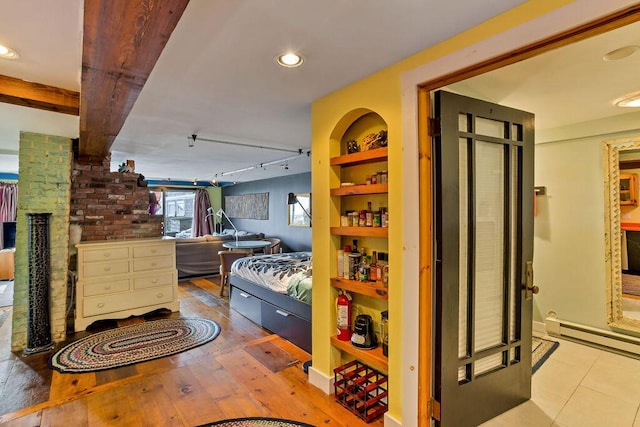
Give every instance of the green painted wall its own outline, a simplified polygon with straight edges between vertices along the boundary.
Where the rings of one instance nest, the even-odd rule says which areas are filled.
[[[69,216],[72,157],[71,142],[69,138],[24,132],[20,133],[17,221],[12,342],[12,351],[25,349],[27,342],[27,316],[29,271],[28,266],[28,213],[51,213],[50,222],[50,258],[51,262],[50,291],[50,318],[53,340],[58,341],[64,339],[66,328],[66,307],[68,260]]]

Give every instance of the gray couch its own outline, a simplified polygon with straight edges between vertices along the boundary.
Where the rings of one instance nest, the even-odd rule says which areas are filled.
[[[195,238],[176,238],[176,265],[178,272],[178,277],[181,278],[219,274],[220,260],[218,251],[227,250],[222,246],[224,242],[235,241],[233,231],[222,234],[212,235],[207,235]],[[262,240],[265,234],[259,233],[252,233],[240,231],[238,234],[238,240]]]

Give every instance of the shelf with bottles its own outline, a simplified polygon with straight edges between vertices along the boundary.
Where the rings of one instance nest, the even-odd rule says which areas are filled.
[[[388,228],[384,227],[365,227],[341,226],[339,227],[330,227],[330,233],[333,235],[347,236],[362,237],[369,237],[388,238]]]
[[[348,341],[342,341],[337,338],[337,336],[331,336],[331,342],[333,346],[349,354],[364,363],[374,368],[376,368],[388,374],[388,359],[383,354],[382,346],[380,344],[375,348],[370,350],[360,349],[354,346]]]
[[[330,159],[330,166],[356,166],[369,163],[386,161],[388,156],[388,147],[382,147],[364,151],[341,155]]]
[[[330,195],[335,197],[346,196],[362,195],[379,194],[384,194],[388,192],[388,183],[381,183],[379,184],[363,184],[346,186],[342,186],[338,188],[334,188],[330,189]]]
[[[331,277],[331,286],[336,288],[345,290],[378,299],[384,300],[388,300],[388,288],[381,281],[367,282],[340,277]]]

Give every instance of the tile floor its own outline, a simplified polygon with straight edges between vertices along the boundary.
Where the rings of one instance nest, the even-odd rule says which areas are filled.
[[[557,338],[550,338],[562,343],[532,377],[532,399],[505,413],[483,424],[482,427],[512,426],[524,426],[541,427],[545,426],[580,427],[596,426],[601,427],[640,427],[640,360],[624,356]]]

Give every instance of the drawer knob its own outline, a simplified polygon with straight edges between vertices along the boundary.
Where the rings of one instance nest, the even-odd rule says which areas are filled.
[[[111,286],[109,285],[107,285],[105,286],[104,287],[105,290],[110,290],[111,288]]]
[[[163,297],[163,293],[158,293],[157,296],[157,298],[162,298]]]
[[[98,302],[97,307],[100,308],[104,307],[104,303],[99,303]]]
[[[110,272],[111,268],[112,267],[108,266],[104,268],[104,271],[108,272],[109,270]]]
[[[241,292],[240,295],[241,297],[246,298],[250,298],[250,296],[248,294],[244,293]]]
[[[280,310],[276,310],[276,314],[277,313],[282,316],[287,317],[290,315],[290,314]]]
[[[157,284],[157,279],[152,279],[152,281],[151,282],[155,284],[156,282]]]
[[[110,255],[110,252],[105,252],[104,255],[104,257],[110,257],[111,253]]]
[[[156,252],[157,254],[157,249],[152,249],[151,252],[155,254]]]
[[[158,263],[154,262],[151,264],[153,267],[157,266],[157,264]]]

